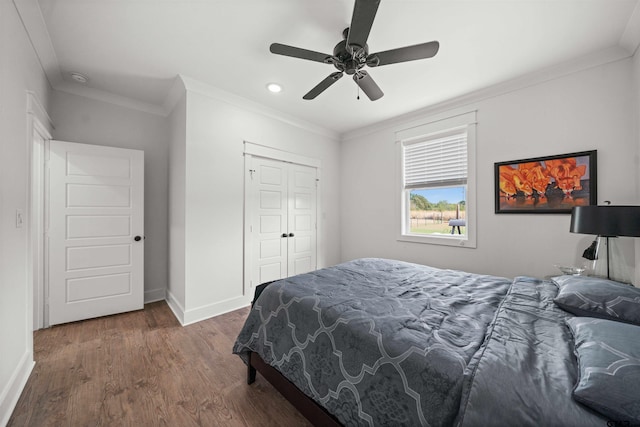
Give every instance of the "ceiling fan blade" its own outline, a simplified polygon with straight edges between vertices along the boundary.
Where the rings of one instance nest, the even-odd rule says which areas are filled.
[[[354,74],[353,78],[356,83],[363,91],[367,95],[372,102],[382,97],[384,94],[369,74],[365,71],[360,71]]]
[[[310,100],[315,98],[324,91],[328,88],[343,76],[343,72],[334,72],[323,80],[306,94],[302,98],[306,100]]]
[[[410,61],[430,58],[436,55],[439,49],[439,42],[435,41],[385,51],[371,54],[367,59],[367,65],[371,67],[379,66]]]
[[[326,63],[331,63],[332,55],[286,45],[277,43],[270,44],[270,52],[281,55],[287,56],[319,62]]]
[[[347,46],[351,47],[355,46],[355,50],[365,47],[378,8],[381,0],[356,0],[355,3],[350,27],[347,38]]]

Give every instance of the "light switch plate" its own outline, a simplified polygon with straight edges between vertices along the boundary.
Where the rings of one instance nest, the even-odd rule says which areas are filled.
[[[22,228],[24,223],[24,219],[23,210],[21,209],[16,209],[16,228]]]

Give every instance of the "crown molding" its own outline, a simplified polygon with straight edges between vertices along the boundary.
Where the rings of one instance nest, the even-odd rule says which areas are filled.
[[[243,109],[281,122],[334,140],[339,142],[340,138],[339,133],[317,125],[268,107],[256,102],[250,100],[183,75],[180,75],[187,91],[194,92],[229,104]]]
[[[168,93],[163,102],[163,108],[165,116],[169,116],[175,107],[178,102],[186,92],[186,86],[181,76],[177,75],[174,79],[173,83]]]
[[[531,73],[457,97],[367,126],[343,133],[340,137],[342,141],[358,138],[405,123],[450,110],[471,105],[482,101],[553,80],[588,69],[629,58],[631,55],[629,51],[619,46],[616,46],[593,53],[550,67]]]
[[[12,0],[49,83],[53,89],[157,115],[166,116],[172,111],[176,103],[185,91],[193,91],[308,131],[336,140],[348,140],[369,134],[405,122],[467,104],[473,103],[538,84],[597,66],[627,58],[634,55],[640,45],[640,0],[636,4],[617,46],[501,83],[399,116],[341,134],[223,90],[184,76],[177,76],[162,105],[148,103],[105,91],[65,81],[49,34],[37,0]]]
[[[630,17],[624,32],[619,41],[619,45],[626,50],[632,55],[634,55],[640,45],[640,2],[637,2],[635,7]]]
[[[156,115],[167,116],[173,109],[184,92],[188,90],[202,94],[302,129],[339,141],[340,137],[338,133],[267,107],[263,105],[184,76],[177,76],[162,105],[148,103],[105,91],[65,81],[49,34],[40,8],[36,0],[12,0],[15,6],[51,87],[56,90]]]
[[[57,57],[40,8],[36,0],[12,0],[42,68],[51,87],[55,90],[85,97],[157,115],[165,116],[165,109],[161,106],[155,105],[105,91],[74,83],[64,81],[60,65]]]
[[[40,8],[36,0],[12,0],[43,70],[51,87],[55,88],[63,79],[58,60]]]
[[[37,94],[33,91],[27,90],[27,112],[33,115],[45,126],[46,126],[48,131],[51,129],[55,129],[55,126],[45,107],[44,107]]]
[[[70,82],[62,81],[54,87],[55,90],[84,97],[111,104],[155,115],[163,116],[167,115],[164,107],[159,105],[144,102],[109,92]]]

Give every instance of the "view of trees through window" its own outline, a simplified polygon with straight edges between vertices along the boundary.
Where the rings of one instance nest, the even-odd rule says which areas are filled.
[[[456,187],[417,189],[410,190],[409,194],[410,208],[410,221],[409,232],[420,234],[451,234],[453,228],[449,224],[449,220],[466,220],[466,186],[458,186]],[[460,225],[460,233],[464,236],[466,227]],[[457,226],[454,231],[458,234]]]

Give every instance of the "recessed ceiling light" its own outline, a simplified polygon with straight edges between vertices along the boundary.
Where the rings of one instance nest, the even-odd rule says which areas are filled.
[[[282,91],[282,86],[276,83],[270,83],[266,86],[269,91],[273,93],[278,93]]]
[[[90,79],[86,76],[78,72],[71,72],[70,75],[73,80],[79,83],[86,84],[89,80]]]

